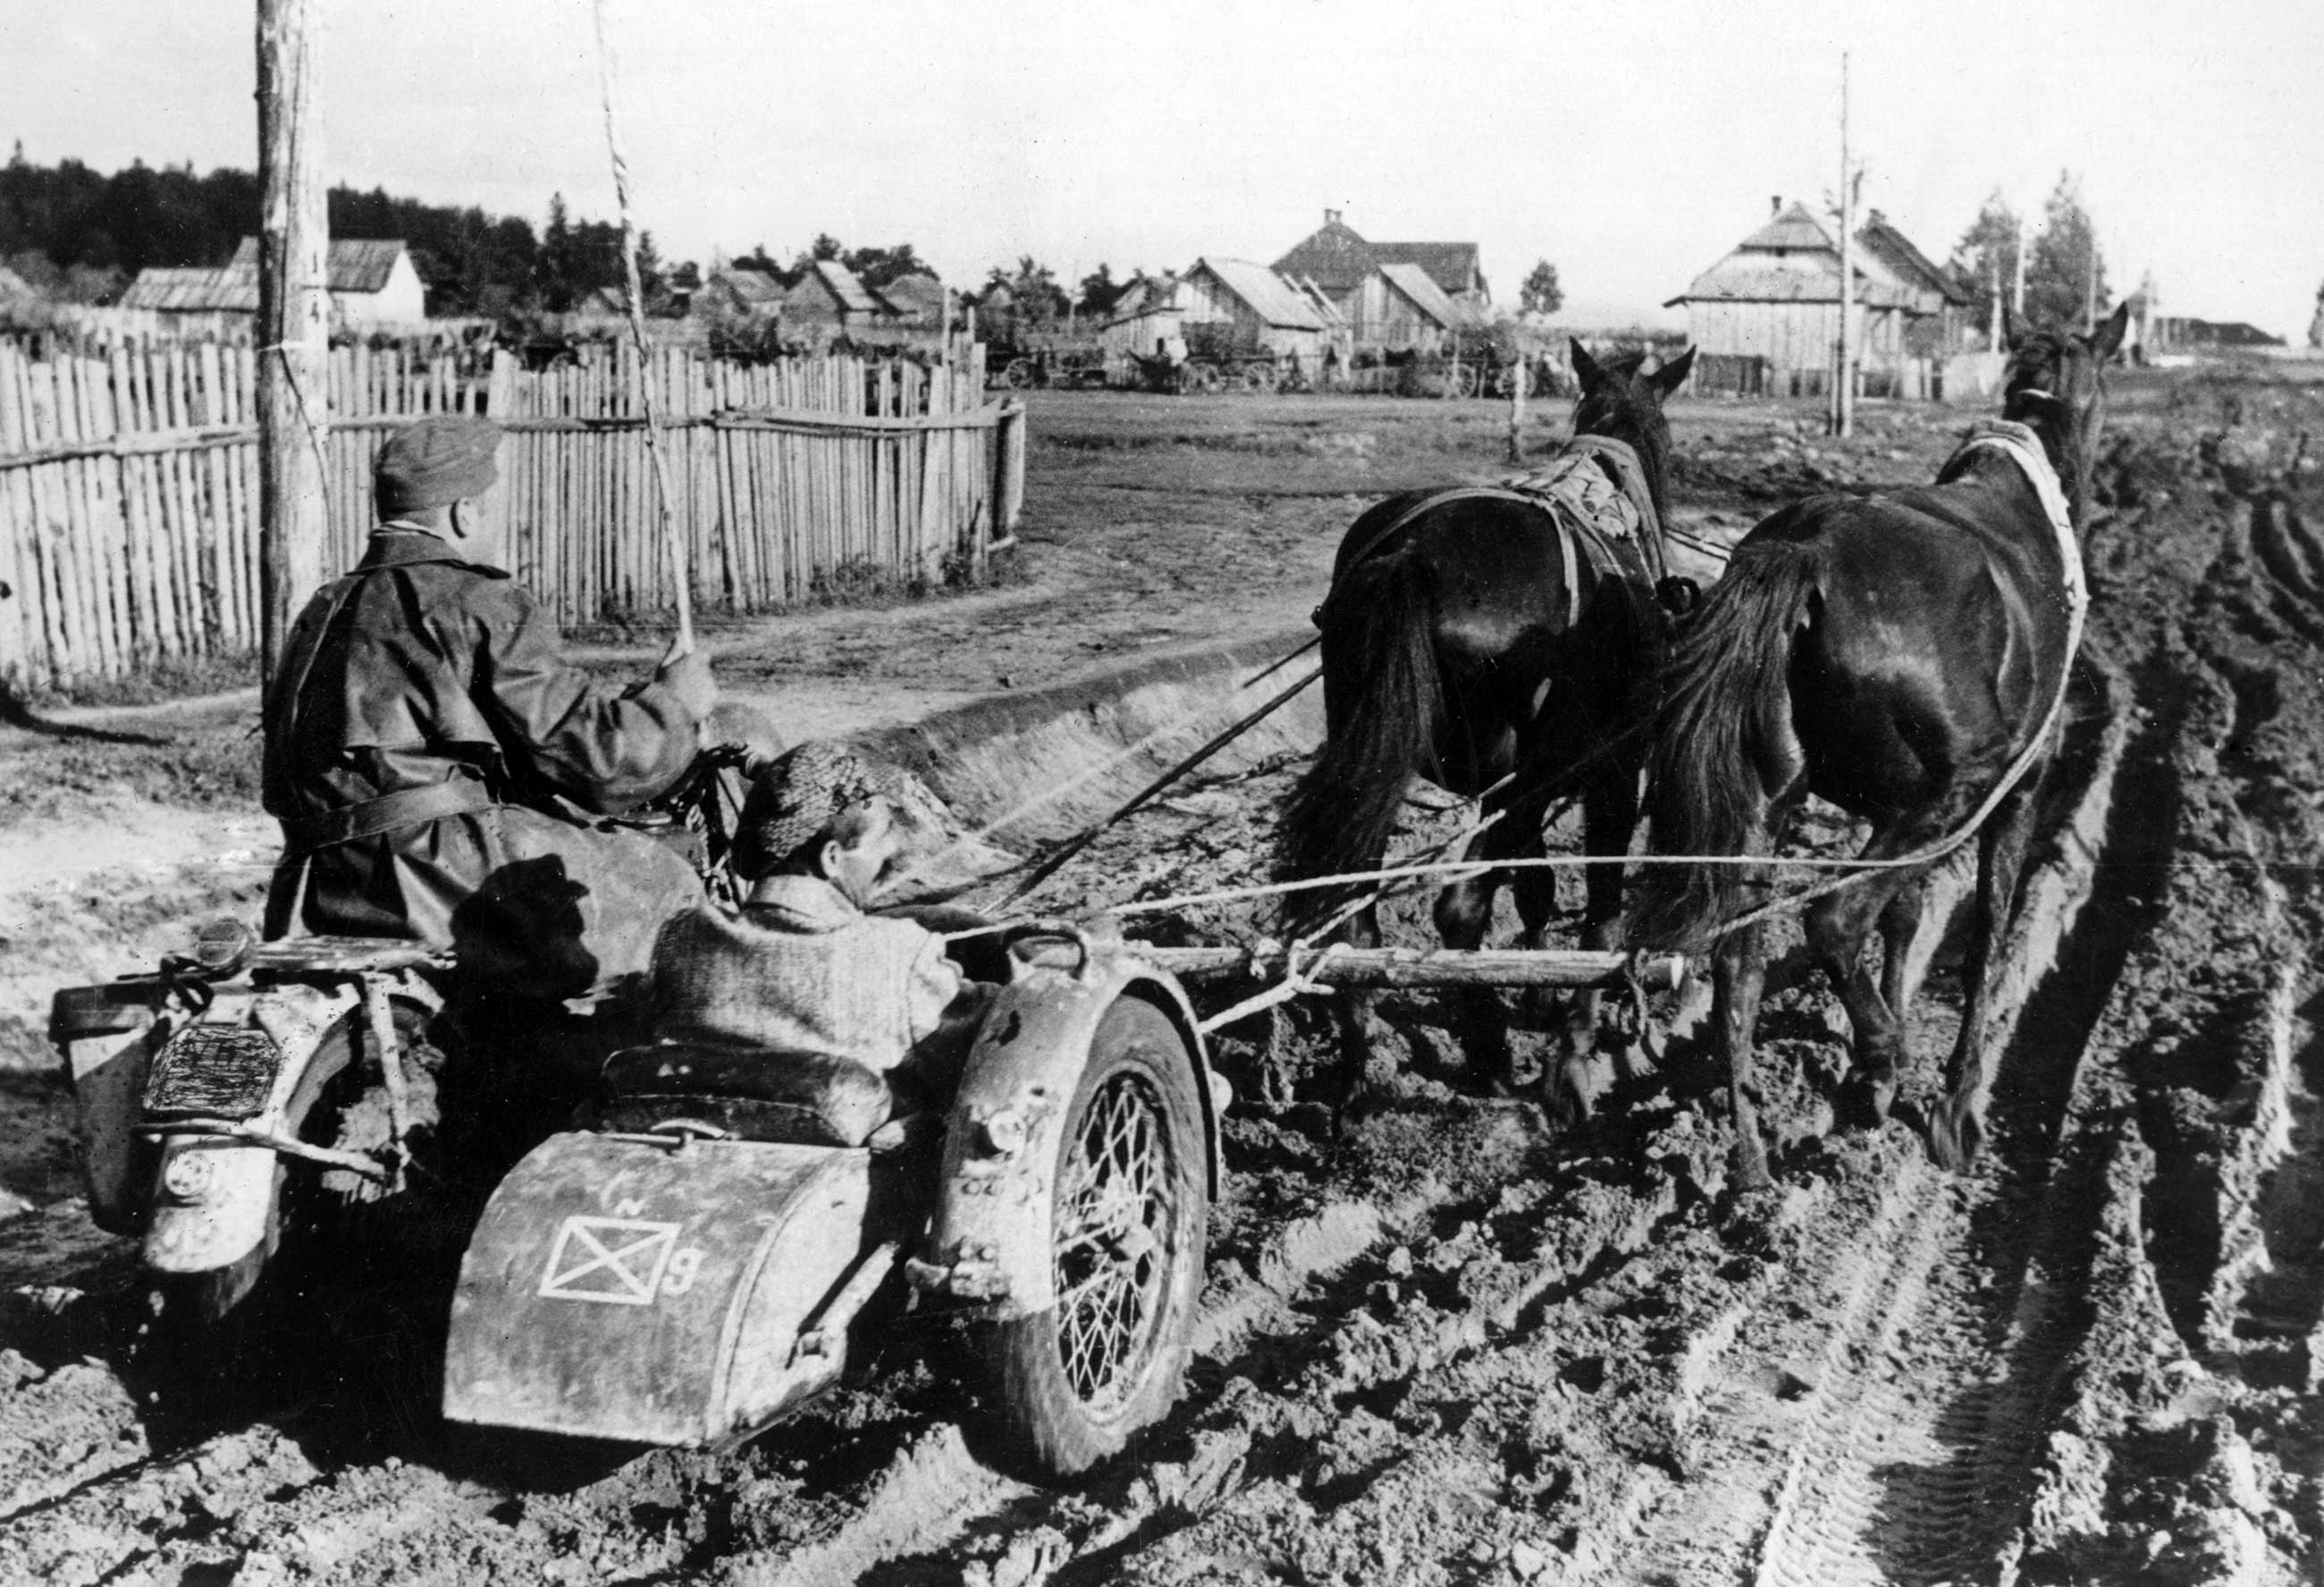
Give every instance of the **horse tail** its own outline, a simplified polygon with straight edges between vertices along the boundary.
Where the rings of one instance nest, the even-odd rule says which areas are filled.
[[[1445,695],[1432,637],[1434,604],[1425,569],[1408,550],[1366,557],[1340,573],[1320,615],[1328,740],[1287,800],[1277,839],[1278,871],[1288,879],[1306,878],[1374,867],[1384,853],[1411,773],[1435,771],[1438,738],[1445,719]],[[1313,891],[1292,895],[1286,911],[1296,919],[1323,901]],[[1330,895],[1334,903],[1351,894],[1344,889]]]
[[[1804,766],[1790,709],[1789,677],[1794,635],[1809,621],[1820,585],[1820,562],[1812,547],[1774,541],[1739,552],[1674,648],[1663,675],[1657,725],[1648,766],[1652,852],[1662,854],[1744,855],[1761,836],[1769,789],[1789,782]],[[1756,894],[1744,869],[1729,866],[1649,866],[1638,886],[1629,935],[1644,948],[1700,951],[1712,925],[1733,915]]]

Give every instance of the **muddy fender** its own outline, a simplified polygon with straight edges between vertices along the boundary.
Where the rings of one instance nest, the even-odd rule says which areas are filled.
[[[281,1172],[281,1158],[271,1147],[226,1144],[213,1139],[180,1137],[162,1141],[143,1253],[147,1269],[158,1273],[195,1274],[225,1269],[268,1245],[279,1234],[275,1210]]]
[[[135,1234],[143,1231],[152,1152],[135,1137],[141,1097],[153,1057],[175,1027],[161,985],[151,977],[60,990],[52,997],[48,1036],[61,1056],[75,1093],[82,1168],[92,1220],[111,1234]]]
[[[1012,949],[1013,979],[1000,991],[971,1050],[946,1131],[941,1187],[925,1259],[910,1264],[912,1278],[924,1292],[980,1306],[1002,1320],[1047,1311],[1056,1304],[1052,1251],[1052,1206],[1064,1121],[1102,1017],[1119,998],[1134,995],[1155,1004],[1184,1037],[1202,1110],[1208,1183],[1215,1197],[1219,1171],[1217,1114],[1224,1089],[1214,1083],[1191,1007],[1174,979],[1145,964],[1120,942],[1075,931],[1033,940]]]
[[[553,1137],[529,1154],[497,1188],[466,1250],[451,1311],[444,1378],[444,1415],[454,1420],[596,1438],[684,1446],[710,1445],[763,1426],[830,1385],[844,1366],[847,1316],[868,1293],[882,1252],[907,1237],[886,1177],[899,1170],[865,1150],[569,1133]]]

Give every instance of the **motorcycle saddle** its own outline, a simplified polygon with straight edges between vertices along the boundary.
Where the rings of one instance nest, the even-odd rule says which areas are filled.
[[[887,1074],[848,1060],[753,1048],[665,1041],[617,1051],[606,1060],[601,1077],[605,1100],[601,1117],[606,1128],[643,1130],[679,1116],[712,1124],[744,1139],[807,1145],[860,1147],[901,1110]]]

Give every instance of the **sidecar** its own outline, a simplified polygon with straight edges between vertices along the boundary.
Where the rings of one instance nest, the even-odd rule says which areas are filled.
[[[663,1044],[619,1055],[607,1067],[608,1102],[599,1128],[552,1136],[503,1180],[470,1241],[452,1308],[445,1374],[444,1413],[460,1421],[642,1444],[705,1446],[746,1438],[822,1393],[862,1351],[854,1325],[892,1305],[956,1309],[985,1322],[1000,1446],[1036,1472],[1061,1477],[1104,1460],[1176,1398],[1203,1275],[1208,1210],[1218,1187],[1222,1084],[1213,1078],[1190,1004],[1175,980],[1114,938],[1072,928],[1034,928],[1010,943],[1010,976],[982,1022],[948,1107],[911,1114],[880,1072],[832,1060]]]

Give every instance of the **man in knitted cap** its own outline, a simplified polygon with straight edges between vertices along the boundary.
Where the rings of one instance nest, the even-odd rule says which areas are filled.
[[[315,595],[295,625],[265,702],[264,804],[282,824],[286,847],[268,898],[267,931],[413,939],[455,948],[470,986],[547,1002],[642,979],[660,923],[700,900],[699,880],[674,852],[635,834],[593,825],[665,791],[691,763],[716,695],[706,658],[672,647],[652,674],[623,690],[597,684],[565,660],[554,620],[502,567],[496,463],[500,427],[482,417],[435,416],[406,425],[381,447],[374,470],[377,524],[356,568]]]
[[[896,807],[856,756],[835,745],[810,741],[780,757],[755,777],[742,816],[734,869],[753,885],[739,917],[708,905],[671,922],[657,950],[655,984],[660,1035],[672,1039],[843,1059],[884,1071],[900,1070],[926,1088],[941,1092],[955,1076],[991,989],[966,979],[939,936],[911,920],[866,913],[864,909],[907,847]]]

